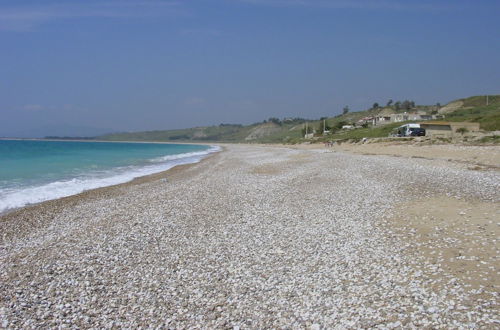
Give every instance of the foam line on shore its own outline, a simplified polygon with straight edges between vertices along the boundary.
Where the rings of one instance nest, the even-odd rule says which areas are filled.
[[[179,154],[160,157],[151,160],[153,164],[139,167],[131,166],[115,168],[105,172],[95,173],[66,180],[57,181],[41,185],[19,188],[12,188],[0,190],[0,213],[28,205],[78,194],[84,191],[128,182],[136,178],[168,170],[178,165],[190,164],[197,163],[210,154],[221,150],[220,146],[212,146],[204,151]]]

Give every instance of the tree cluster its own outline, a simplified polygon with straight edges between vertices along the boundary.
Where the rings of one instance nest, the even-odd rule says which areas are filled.
[[[219,127],[241,127],[244,125],[240,124],[232,124],[226,123],[223,123],[219,124]]]
[[[391,107],[395,109],[396,111],[400,110],[404,110],[406,111],[416,107],[415,102],[411,100],[397,101],[395,102],[391,99],[389,99],[386,104],[386,107]],[[378,109],[382,107],[378,102],[374,102],[371,108],[372,109]]]
[[[291,118],[286,118],[282,120],[283,123],[292,124],[298,124],[305,123],[307,120],[303,118],[298,117],[295,117]]]
[[[266,123],[273,123],[278,125],[287,124],[299,124],[304,123],[309,120],[303,118],[297,117],[291,117],[285,118],[281,120],[280,119],[275,117],[272,117],[270,118],[261,122],[255,124]]]
[[[273,123],[279,125],[283,124],[282,123],[280,119],[275,117],[270,117],[268,120],[268,122]]]

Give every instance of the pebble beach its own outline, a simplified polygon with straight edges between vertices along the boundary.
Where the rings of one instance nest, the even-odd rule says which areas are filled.
[[[223,150],[196,164],[182,166],[125,184],[88,191],[81,194],[20,209],[0,217],[0,328],[231,328],[235,329],[284,328],[330,329],[363,328],[500,328],[498,296],[498,239],[500,224],[500,172],[496,169],[473,170],[466,164],[430,159],[354,154],[332,148],[308,149],[238,145],[226,145]],[[433,214],[434,201],[454,206],[447,216]],[[420,213],[431,229],[419,229]],[[480,225],[467,216],[474,212],[483,219]],[[412,215],[405,213],[405,205],[411,205]]]

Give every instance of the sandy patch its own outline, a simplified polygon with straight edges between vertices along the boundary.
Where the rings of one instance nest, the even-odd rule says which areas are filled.
[[[487,287],[498,289],[500,284],[498,255],[500,247],[498,240],[500,236],[500,204],[480,201],[468,201],[442,196],[421,199],[400,205],[395,211],[390,223],[397,232],[413,242],[414,249],[408,252],[415,255],[424,256],[427,261],[442,268],[445,272],[462,281],[473,290]]]
[[[418,145],[404,144],[400,145],[380,143],[373,143],[371,144],[354,145],[344,144],[336,147],[336,149],[351,152],[378,155],[388,155],[406,157],[410,158],[414,157],[423,158],[434,160],[443,160],[451,162],[455,162],[487,168],[500,168],[500,146],[471,146],[449,145]]]
[[[500,169],[500,146],[476,146],[454,145],[447,144],[445,145],[415,145],[406,142],[402,143],[377,143],[355,144],[347,143],[337,144],[333,147],[325,147],[324,144],[308,144],[292,145],[287,147],[295,149],[309,150],[320,149],[335,151],[340,151],[366,155],[386,155],[399,157],[416,158],[420,158],[452,162],[467,166],[470,169],[476,170],[493,169],[497,170]]]

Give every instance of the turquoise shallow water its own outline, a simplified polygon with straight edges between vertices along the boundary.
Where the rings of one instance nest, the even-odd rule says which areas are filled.
[[[209,153],[216,151],[216,147],[193,145],[141,143],[82,142],[62,141],[0,140],[0,212],[28,204],[71,195],[89,189],[125,182],[137,177],[154,173],[171,168],[175,165],[196,162]]]

